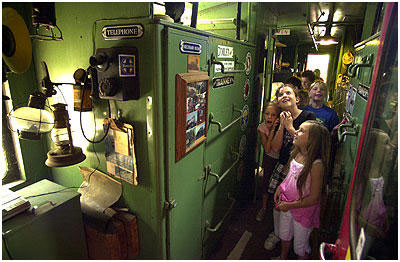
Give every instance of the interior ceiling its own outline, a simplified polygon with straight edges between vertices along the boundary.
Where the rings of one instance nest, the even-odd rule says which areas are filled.
[[[307,22],[313,30],[316,41],[325,34],[325,30],[327,23],[332,25],[331,34],[336,40],[340,40],[345,30],[345,26],[363,25],[366,2],[308,2],[263,2],[262,7],[269,11],[276,19],[278,29],[290,29],[290,36],[278,36],[278,41],[288,46],[292,46],[297,44],[304,45],[314,45]],[[322,12],[326,14],[321,16]],[[329,23],[330,21],[334,23]]]

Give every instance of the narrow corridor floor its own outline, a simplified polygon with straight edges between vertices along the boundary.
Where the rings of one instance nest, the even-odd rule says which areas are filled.
[[[264,247],[264,242],[268,235],[273,230],[272,209],[272,202],[266,212],[264,219],[260,222],[256,221],[256,215],[261,206],[261,201],[259,200],[255,203],[248,203],[246,206],[237,208],[230,221],[227,221],[229,224],[226,231],[220,241],[218,248],[216,248],[209,258],[213,260],[237,259],[244,260],[267,260],[273,257],[279,256],[280,252],[280,243],[278,243],[275,249],[271,251],[267,251]],[[288,259],[297,259],[292,250],[291,251]]]

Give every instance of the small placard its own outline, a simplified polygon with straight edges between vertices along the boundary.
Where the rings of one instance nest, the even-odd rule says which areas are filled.
[[[364,100],[368,101],[369,93],[369,87],[365,86],[366,85],[359,84],[357,92]]]
[[[274,34],[275,35],[290,35],[290,29],[277,29]]]
[[[124,25],[108,26],[104,26],[102,30],[102,35],[105,40],[111,40],[130,39],[139,38],[143,36],[144,32],[144,27],[140,24],[135,24],[131,25]]]
[[[251,54],[249,51],[246,56],[245,69],[246,75],[250,75],[249,74],[251,70],[251,62],[252,64]]]
[[[249,115],[249,110],[248,105],[245,105],[242,110],[243,114],[241,120],[241,129],[243,132],[246,128],[248,123],[249,116],[248,113]]]
[[[195,54],[201,54],[202,48],[201,44],[193,42],[182,40],[180,42],[180,50],[182,53]]]
[[[234,77],[233,75],[231,76],[217,77],[213,78],[213,88],[219,88],[225,86],[231,85],[234,84]]]
[[[200,70],[200,56],[196,55],[188,55],[188,72],[199,72]]]
[[[224,67],[224,72],[228,72],[234,70],[234,61],[220,61],[223,63]],[[217,64],[215,64],[215,70],[216,74],[217,72],[221,72],[221,65]]]
[[[233,58],[233,47],[218,45],[218,56],[216,57],[221,58]]]
[[[135,55],[130,55],[120,54],[119,56],[118,54],[119,62],[119,76],[122,77],[132,77],[136,76],[135,63]]]
[[[246,80],[245,84],[243,88],[243,92],[244,100],[246,101],[248,98],[250,90],[250,83],[249,79],[246,79]]]

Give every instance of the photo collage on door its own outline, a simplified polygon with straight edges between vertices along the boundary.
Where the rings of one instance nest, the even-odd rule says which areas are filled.
[[[187,115],[186,120],[186,152],[187,152],[200,142],[202,141],[205,136],[205,132],[206,124],[205,126],[206,112],[206,107],[207,81],[200,81],[196,82],[188,83],[187,88],[187,92],[186,111]]]

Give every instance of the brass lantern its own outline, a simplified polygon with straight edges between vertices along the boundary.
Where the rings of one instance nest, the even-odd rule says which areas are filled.
[[[69,122],[69,117],[68,112],[66,109],[66,104],[59,103],[52,105],[54,109],[53,113],[54,115],[54,127],[51,134],[52,139],[57,147],[51,150],[47,153],[47,159],[45,164],[50,167],[61,167],[73,165],[81,162],[86,159],[86,156],[82,153],[82,149],[78,147],[74,147],[72,141],[71,130]]]

